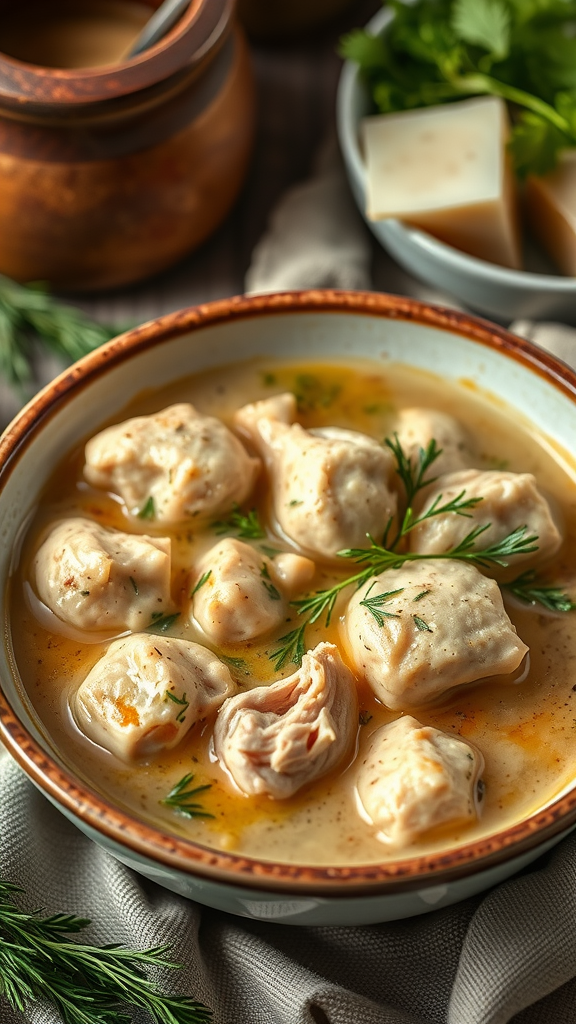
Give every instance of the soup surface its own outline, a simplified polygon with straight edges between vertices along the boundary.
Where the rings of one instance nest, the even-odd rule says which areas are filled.
[[[108,648],[114,634],[88,633],[64,623],[39,600],[32,567],[37,551],[55,522],[78,515],[116,530],[172,538],[172,614],[164,632],[150,625],[150,635],[188,639],[209,648],[228,666],[239,694],[291,675],[298,666],[287,661],[277,670],[271,654],[278,650],[278,640],[302,621],[292,604],[282,625],[256,640],[233,644],[209,642],[188,611],[195,566],[224,536],[239,537],[241,514],[262,525],[244,539],[260,556],[273,557],[296,548],[273,524],[265,472],[242,507],[215,521],[200,517],[170,528],[150,518],[131,517],[118,497],[88,484],[83,474],[84,445],[71,452],[47,487],[23,543],[19,564],[11,582],[9,630],[22,683],[42,730],[63,758],[86,783],[139,817],[214,848],[285,862],[340,865],[374,863],[467,842],[520,820],[554,797],[572,779],[576,747],[576,613],[558,612],[519,600],[503,588],[505,609],[529,651],[518,670],[448,691],[431,703],[405,710],[420,722],[471,743],[485,758],[478,817],[426,830],[399,849],[386,842],[358,805],[358,771],[376,730],[403,715],[386,707],[354,669],[360,712],[353,743],[336,766],[286,799],[244,795],[235,785],[214,753],[214,713],[195,725],[174,749],[126,763],[88,738],[77,726],[70,707],[80,684]],[[245,404],[290,391],[298,398],[298,421],[305,429],[335,427],[359,431],[380,442],[392,432],[399,410],[415,406],[440,410],[455,417],[473,437],[476,468],[534,474],[563,533],[562,547],[537,571],[543,580],[569,593],[576,550],[576,474],[572,462],[527,423],[466,381],[451,386],[432,375],[399,365],[382,366],[362,361],[339,364],[295,364],[259,360],[198,375],[159,392],[142,394],[121,419],[155,412],[176,402],[187,402],[230,425],[235,411]],[[324,614],[306,630],[307,650],[325,640],[337,645],[345,662],[352,664],[343,636],[342,619],[354,588],[343,589],[327,628]],[[358,570],[357,564],[318,561],[313,578],[298,596],[325,589]],[[194,777],[184,788],[207,787],[191,799],[208,817],[186,817],[168,796],[188,774]]]
[[[149,5],[132,0],[87,0],[81,3],[64,0],[48,4],[43,2],[15,5],[2,14],[0,25],[0,51],[25,62],[45,67],[64,68],[87,68],[117,63],[125,59],[133,43],[154,11]]]

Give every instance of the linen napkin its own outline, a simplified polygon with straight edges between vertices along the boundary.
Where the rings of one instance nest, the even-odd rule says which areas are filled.
[[[119,942],[142,948],[168,942],[184,968],[181,972],[159,972],[158,981],[165,990],[192,995],[214,1009],[214,1024],[537,1024],[569,1024],[576,1021],[576,833],[566,839],[520,875],[475,898],[410,920],[355,928],[307,928],[240,919],[192,903],[136,875],[83,836],[31,784],[5,753],[0,759],[0,874],[27,889],[20,902],[29,910],[41,906],[49,913],[64,911],[93,919],[85,937],[97,943]],[[369,236],[352,204],[342,173],[327,147],[311,182],[290,191],[272,217],[269,234],[258,244],[245,284],[250,291],[311,287],[369,287],[371,251]],[[518,321],[512,328],[570,362],[576,363],[576,332],[561,325],[538,325]],[[55,1012],[46,1006],[31,1003],[24,1016],[10,1009],[0,996],[0,1024],[61,1024]],[[450,305],[450,300],[422,288],[422,297]],[[134,1016],[135,1024],[145,1024],[145,1016]],[[412,284],[411,294],[419,295],[419,286]]]

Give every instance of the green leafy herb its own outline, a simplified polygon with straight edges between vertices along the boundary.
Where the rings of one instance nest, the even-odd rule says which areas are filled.
[[[240,512],[239,506],[235,504],[232,512],[227,520],[218,521],[213,524],[216,534],[221,535],[230,532],[236,532],[240,538],[258,539],[265,537],[265,532],[259,521],[259,518],[256,509],[251,510],[245,515]]]
[[[265,563],[263,563],[260,572],[262,578],[262,582],[269,596],[273,600],[281,600],[281,594],[271,581],[268,569]]]
[[[90,595],[90,591],[81,591],[81,595],[84,596],[88,596]]]
[[[431,592],[430,590],[426,590],[421,592],[413,598],[413,602],[417,602],[424,598],[424,597],[429,595]]]
[[[305,632],[309,619],[300,626],[286,634],[277,640],[275,650],[269,654],[270,660],[274,662],[275,669],[278,671],[288,663],[292,663],[299,666],[306,651],[305,640]]]
[[[220,654],[219,657],[220,659],[233,668],[244,671],[247,670],[247,664],[245,660],[239,657],[233,657]]]
[[[419,631],[426,631],[432,633],[433,631],[427,622],[417,615],[413,615],[413,620],[416,626]]]
[[[552,585],[544,585],[538,581],[537,576],[534,570],[528,570],[517,577],[511,582],[502,584],[502,588],[508,591],[524,603],[535,605],[539,604],[551,611],[565,613],[576,609],[576,605],[571,599],[560,587]]]
[[[319,408],[326,409],[331,405],[341,392],[341,385],[336,383],[326,384],[319,378],[311,374],[304,373],[296,376],[294,393],[296,398],[299,413],[309,413]]]
[[[138,951],[115,944],[101,947],[79,942],[69,937],[80,932],[89,924],[88,920],[65,914],[42,917],[40,911],[28,913],[20,909],[14,899],[15,894],[24,892],[21,888],[5,880],[0,880],[0,995],[27,1020],[30,1004],[41,1001],[52,1005],[66,1024],[128,1024],[132,1018],[126,1014],[126,1009],[143,1010],[158,1024],[209,1024],[211,1013],[206,1007],[186,996],[163,995],[147,976],[146,970],[162,968],[181,969],[180,965],[168,959],[170,947],[165,945]]]
[[[148,627],[148,629],[152,629],[163,632],[167,632],[173,625],[180,615],[180,613],[175,613],[167,615],[163,615],[162,613],[153,613],[151,622]]]
[[[360,606],[365,607],[373,616],[376,621],[378,626],[382,627],[386,618],[399,618],[399,614],[389,612],[383,609],[382,605],[388,602],[394,596],[403,592],[403,588],[369,597],[370,593],[377,581],[375,580],[367,592],[365,598],[360,601]]]
[[[191,592],[190,597],[192,597],[201,589],[211,576],[212,571],[208,569],[201,577],[197,582],[195,586]]]
[[[270,558],[273,559],[279,554],[282,553],[279,549],[263,544],[259,544],[259,549]]]
[[[154,498],[151,495],[147,500],[144,506],[139,511],[137,514],[138,518],[145,520],[152,520],[155,518],[156,514]]]
[[[190,789],[189,787],[194,778],[194,774],[186,774],[173,788],[161,803],[174,809],[178,814],[189,819],[198,818],[214,818],[214,816],[203,809],[202,804],[197,802],[196,797],[211,788],[211,784],[206,784]]]
[[[135,580],[131,575],[129,579],[134,591],[137,596],[139,595],[139,589],[137,584]]]
[[[375,38],[358,29],[341,40],[341,54],[359,64],[377,109],[383,113],[414,109],[474,96],[497,95],[510,103],[514,119],[510,147],[517,173],[522,177],[529,173],[542,174],[554,167],[561,149],[576,146],[576,35],[573,30],[576,19],[575,0],[418,0],[410,4],[389,0],[395,16],[381,37]]]
[[[176,721],[180,723],[184,721],[186,712],[191,703],[186,700],[186,693],[183,694],[182,698],[178,698],[172,691],[167,690],[165,693],[165,700],[168,699],[182,708],[177,714]]]
[[[293,499],[287,503],[287,507],[295,507],[300,505],[303,504],[303,500]]]
[[[31,377],[31,363],[34,336],[39,337],[44,345],[67,360],[74,361],[85,355],[117,334],[117,330],[95,323],[79,310],[56,301],[41,284],[21,285],[0,274],[0,373],[10,385],[22,386],[27,384]]]
[[[402,481],[406,494],[406,499],[408,507],[412,506],[414,498],[418,491],[436,481],[437,477],[426,477],[427,471],[442,453],[442,449],[438,448],[435,439],[431,440],[425,449],[420,448],[416,466],[404,451],[396,433],[392,438],[387,437],[383,443],[392,451],[396,464],[396,472]]]

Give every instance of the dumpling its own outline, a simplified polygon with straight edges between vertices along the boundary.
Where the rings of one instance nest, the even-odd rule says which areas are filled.
[[[86,445],[85,477],[94,487],[105,488],[119,495],[132,515],[146,513],[146,518],[162,523],[176,523],[197,515],[209,516],[227,512],[236,503],[242,503],[251,492],[260,468],[260,460],[249,455],[240,441],[219,419],[199,413],[192,405],[183,403],[169,407],[153,415],[137,417],[106,429],[95,436]]]
[[[386,571],[364,584],[352,597],[345,613],[343,629],[350,658],[356,672],[365,678],[378,698],[392,710],[411,708],[433,700],[450,689],[487,677],[512,673],[519,667],[529,648],[519,638],[504,608],[500,591],[495,581],[483,575],[474,567],[455,560],[427,560],[406,563],[400,568]]]
[[[324,775],[339,762],[350,748],[357,730],[358,710],[355,682],[351,672],[343,663],[336,647],[328,643],[322,643],[303,657],[302,667],[290,677],[268,686],[262,686],[237,695],[226,702],[219,713],[214,734],[215,753],[240,790],[247,795],[267,794],[274,799],[287,799],[304,786]]]
[[[206,635],[216,644],[235,644],[255,638],[275,628],[286,618],[288,600],[311,581],[315,569],[314,562],[299,555],[284,552],[272,559],[261,554],[251,546],[239,540],[226,538],[209,550],[198,564],[193,577],[192,614]]]
[[[134,535],[106,529],[94,521],[82,518],[64,520],[53,528],[35,556],[33,567],[36,589],[41,600],[62,620],[82,630],[140,630],[148,627],[154,615],[164,614],[170,607],[170,590],[171,542],[169,538]]]
[[[357,780],[357,795],[364,814],[378,830],[378,838],[397,848],[406,847],[423,833],[447,823],[472,822],[478,818],[480,801],[478,783],[484,768],[484,761],[480,752],[458,736],[446,734],[436,728],[424,726],[413,717],[405,716],[379,729],[370,737],[368,749],[361,759]]]
[[[433,438],[441,453],[431,465],[424,479],[432,479],[442,474],[450,473],[464,469],[470,466],[473,460],[471,438],[459,422],[453,417],[440,411],[426,408],[412,407],[401,410],[392,427],[391,436],[396,434],[405,454],[415,468],[418,463],[420,449],[425,450]]]
[[[560,546],[561,538],[547,502],[539,492],[533,475],[498,471],[482,471],[472,469],[440,477],[431,489],[427,490],[423,503],[415,509],[418,515],[425,513],[437,499],[443,505],[465,491],[465,499],[482,498],[476,506],[468,510],[470,517],[450,512],[434,516],[417,526],[410,534],[411,551],[432,554],[441,554],[457,546],[472,529],[478,526],[489,526],[476,540],[476,548],[485,548],[503,539],[516,528],[527,526],[527,535],[537,535],[538,551],[531,554],[518,554],[505,559],[512,565],[523,563],[534,563],[554,554]]]
[[[169,750],[179,743],[194,724],[219,708],[222,703],[236,689],[229,670],[212,652],[197,644],[179,639],[141,633],[117,640],[110,645],[106,653],[93,667],[76,692],[72,705],[73,714],[80,728],[90,739],[126,762],[152,756],[162,750]]]
[[[274,510],[277,522],[285,535],[310,556],[333,560],[343,548],[368,546],[367,533],[381,537],[389,519],[396,512],[396,497],[391,488],[393,461],[391,454],[372,438],[358,432],[336,428],[306,430],[295,422],[296,402],[292,394],[284,394],[240,408],[236,414],[234,423],[248,435],[265,461],[271,479]]]

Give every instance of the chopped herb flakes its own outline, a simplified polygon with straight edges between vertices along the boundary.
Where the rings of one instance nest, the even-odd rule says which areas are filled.
[[[138,518],[145,520],[151,520],[155,519],[156,515],[155,504],[154,499],[151,495],[147,500],[144,506],[139,511],[137,514]]]
[[[252,509],[245,515],[240,512],[239,506],[235,504],[231,513],[228,519],[214,522],[213,527],[217,535],[221,535],[232,532],[236,532],[239,538],[257,539],[265,537],[265,532],[260,523],[258,513],[256,509]]]
[[[341,392],[342,388],[339,383],[325,384],[316,376],[305,373],[296,375],[294,391],[299,413],[308,413],[320,408],[324,409],[329,408]]]
[[[260,573],[262,578],[262,582],[269,596],[273,600],[281,600],[281,594],[271,581],[270,578],[268,569],[265,563],[263,562]]]
[[[429,590],[424,590],[417,595],[413,598],[413,602],[417,602],[424,598],[424,597],[429,595],[432,592]]]
[[[414,614],[412,617],[416,626],[419,631],[425,631],[431,633],[434,632],[429,625],[420,617]]]
[[[180,616],[179,612],[167,615],[163,615],[162,613],[153,613],[151,622],[148,627],[148,629],[152,629],[163,632],[167,632],[174,624]]]
[[[181,706],[181,710],[177,713],[176,721],[180,723],[184,721],[187,710],[190,704],[186,699],[186,693],[183,694],[182,699],[179,698],[168,689],[165,693],[165,700],[169,700],[176,704]]]
[[[139,589],[137,584],[135,580],[131,575],[129,578],[131,584],[134,591],[137,596],[139,595]]]
[[[212,570],[206,571],[197,582],[195,586],[191,592],[190,597],[192,597],[201,589],[208,580],[212,574]]]

